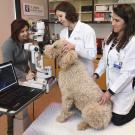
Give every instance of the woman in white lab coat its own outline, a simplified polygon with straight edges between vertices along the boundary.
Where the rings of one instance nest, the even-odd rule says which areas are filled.
[[[65,45],[63,49],[63,52],[70,51],[68,50],[74,49],[78,54],[78,55],[82,61],[86,66],[86,68],[91,76],[93,75],[93,65],[92,61],[96,56],[97,51],[96,44],[96,38],[94,30],[88,25],[79,21],[78,19],[78,15],[75,8],[71,3],[65,1],[63,2],[62,2],[58,5],[57,6],[55,10],[56,15],[59,21],[65,28],[61,31],[60,35],[60,39],[61,38],[65,40]]]
[[[127,4],[121,4],[117,6],[116,5],[113,9],[112,20],[112,25],[113,29],[111,34],[106,41],[103,52],[103,56],[99,62],[99,64],[96,70],[95,69],[94,78],[96,79],[100,77],[105,70],[106,70],[106,82],[108,90],[106,91],[99,102],[102,105],[106,103],[109,99],[111,99],[113,103],[113,111],[112,122],[116,125],[122,125],[132,120],[135,116],[135,81],[134,76],[135,78],[135,13],[134,8]]]

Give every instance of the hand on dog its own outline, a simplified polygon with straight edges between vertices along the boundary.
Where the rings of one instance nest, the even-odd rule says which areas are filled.
[[[26,80],[30,80],[34,79],[34,78],[36,75],[36,73],[29,71],[27,75],[26,76]]]
[[[63,40],[64,44],[64,47],[62,49],[62,53],[63,53],[67,52],[71,50],[75,50],[75,45],[71,43],[66,40]]]
[[[99,102],[100,105],[103,105],[109,101],[111,97],[111,95],[107,90],[102,96]]]

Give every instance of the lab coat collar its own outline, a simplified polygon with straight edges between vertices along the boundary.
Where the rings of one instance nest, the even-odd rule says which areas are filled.
[[[71,36],[75,34],[73,33],[77,33],[80,32],[80,28],[81,22],[78,20],[75,26],[75,27],[72,32],[70,36],[71,37],[73,37]],[[65,32],[67,38],[68,36],[68,27],[65,28],[66,34]]]
[[[74,35],[76,33],[80,32],[80,27],[81,23],[78,19],[78,21],[75,26],[75,27],[72,32],[70,36],[71,38],[73,34]]]
[[[80,27],[81,23],[78,19],[78,22],[77,22],[73,31],[78,32],[80,31]]]

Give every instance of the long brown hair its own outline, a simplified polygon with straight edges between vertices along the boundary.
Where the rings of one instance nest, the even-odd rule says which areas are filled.
[[[120,51],[120,49],[124,48],[129,41],[131,37],[135,34],[135,11],[133,7],[131,5],[127,4],[119,4],[116,6],[114,6],[113,11],[114,13],[123,19],[126,25],[125,26],[124,33],[121,38],[118,42],[117,46],[116,47],[117,51]],[[111,35],[109,37],[106,42],[106,44],[109,44],[111,41],[116,40],[117,36],[119,35],[113,31],[112,31]]]

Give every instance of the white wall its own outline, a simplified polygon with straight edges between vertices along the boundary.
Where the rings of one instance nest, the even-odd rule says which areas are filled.
[[[15,19],[14,4],[14,0],[0,0],[0,47],[1,45],[10,35],[10,26],[11,22]],[[1,53],[0,51],[0,53],[0,64],[2,60]]]
[[[111,24],[107,24],[106,22],[105,24],[101,23],[97,24],[99,23],[95,24],[90,24],[91,27],[93,27],[96,33],[96,37],[99,38],[107,38],[111,31],[112,31],[112,28]]]
[[[104,23],[106,24],[100,23],[94,23],[96,24],[92,23],[94,24],[88,24],[95,30],[96,34],[96,37],[99,38],[107,38],[110,33],[112,29],[112,28],[111,24]],[[56,33],[54,34],[60,33],[61,29],[62,31],[63,26],[60,24],[50,24],[50,31],[51,35],[52,33]]]

